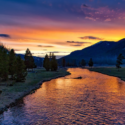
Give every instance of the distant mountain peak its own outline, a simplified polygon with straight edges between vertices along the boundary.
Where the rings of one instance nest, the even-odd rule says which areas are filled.
[[[117,42],[125,42],[125,38],[122,39]]]
[[[115,42],[113,41],[102,41],[98,42],[91,46],[95,46],[100,44],[105,45],[109,45]]]

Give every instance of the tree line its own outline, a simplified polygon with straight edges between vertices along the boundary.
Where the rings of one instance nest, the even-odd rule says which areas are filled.
[[[63,67],[68,66],[78,67],[77,66],[75,59],[73,62],[72,60],[72,63],[67,62],[67,64],[65,58],[62,58],[62,65]],[[83,58],[79,63],[78,65],[81,67],[85,67],[87,64],[85,60]],[[94,63],[93,62],[92,58],[91,57],[88,63],[89,67],[92,67]]]
[[[18,82],[19,81],[24,81],[27,74],[25,67],[24,61],[22,60],[20,56],[16,56],[14,51],[13,49],[9,50],[3,45],[0,45],[0,76],[1,80],[6,80],[10,79],[15,80]]]
[[[119,72],[119,68],[120,69],[122,64],[123,64],[122,60],[125,59],[125,57],[121,54],[119,54],[116,61],[116,67],[118,70]],[[62,65],[63,67],[68,66],[76,66],[76,64],[72,63],[70,65],[69,61],[67,64],[65,58],[62,58]],[[86,62],[83,58],[79,63],[79,66],[84,67],[85,67],[87,63]],[[91,57],[88,63],[88,66],[91,67],[93,67],[94,64],[92,59]]]
[[[34,62],[34,58],[33,58],[32,54],[28,48],[25,53],[24,60],[21,59],[21,57],[16,55],[14,51],[14,49],[8,50],[2,43],[0,46],[0,80],[7,80],[9,79],[17,81],[15,82],[25,81],[27,74],[27,70],[28,72],[30,68],[31,69],[36,68],[36,66]],[[58,67],[58,63],[57,62],[56,57],[53,53],[48,54],[50,55],[46,54],[43,62],[43,66],[46,70],[47,71],[57,71]],[[125,59],[123,55],[121,54],[118,55],[116,63],[116,68],[121,68],[122,60]],[[72,64],[66,62],[65,58],[62,58],[62,65],[63,67],[68,66],[77,66],[75,59],[72,63]],[[83,58],[79,64],[80,66],[85,67],[87,63],[86,62]],[[93,62],[92,58],[91,57],[88,63],[89,66],[92,67],[94,63]]]
[[[53,71],[57,71],[58,67],[58,62],[57,64],[56,55],[55,57],[54,53],[53,53],[48,54],[50,55],[46,54],[43,62],[43,66],[46,70],[47,71],[51,71],[49,70]]]
[[[19,55],[17,56],[15,53],[14,49],[8,50],[10,49],[7,49],[2,43],[0,46],[0,80],[5,81],[9,79],[11,80],[15,80],[16,82],[20,82],[25,81],[27,74],[27,69],[33,68],[32,69],[36,67],[35,62],[34,64],[34,60],[31,53],[29,49],[27,49],[25,55],[24,59],[23,61]]]
[[[7,49],[2,43],[0,46],[0,82],[1,80],[4,81],[9,79],[11,80],[15,80],[17,82],[25,81],[27,75],[27,71],[32,70],[37,67],[34,62],[34,58],[33,58],[32,54],[28,48],[25,53],[24,59],[21,59],[21,57],[16,55],[14,49],[8,50],[10,49]],[[58,67],[58,62],[57,64],[56,55],[55,57],[54,53],[50,53],[48,56],[47,53],[44,59],[43,66],[46,70],[47,71],[51,70],[52,71],[57,71]],[[41,63],[42,65],[42,62]]]

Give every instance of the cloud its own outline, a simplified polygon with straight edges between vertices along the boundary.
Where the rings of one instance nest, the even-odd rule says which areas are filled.
[[[40,45],[36,45],[39,47],[49,47],[47,48],[51,47],[50,48],[55,46],[50,46]]]
[[[105,40],[102,38],[91,36],[85,36],[84,37],[80,37],[78,38],[83,39],[96,40]]]
[[[14,49],[14,51],[22,51],[22,49]]]
[[[91,17],[85,17],[85,19],[89,19],[90,20],[95,21],[97,20]]]
[[[46,54],[44,52],[42,53],[32,53],[33,55],[37,55],[35,54],[39,55]]]
[[[7,34],[0,34],[0,37],[6,38],[10,38],[11,37]]]
[[[84,46],[80,44],[76,44],[78,45],[70,45],[73,46]]]
[[[62,51],[52,51],[52,53],[68,53],[70,52]]]
[[[47,49],[42,49],[43,51],[47,51]]]
[[[107,22],[112,21],[110,20],[112,19],[108,18],[104,21]]]
[[[92,43],[90,42],[83,42],[71,41],[67,41],[67,43],[76,43],[81,44]]]
[[[85,5],[87,4],[83,4],[82,3],[81,8],[88,8],[90,6]]]
[[[66,42],[70,44],[70,46],[78,46],[76,47],[80,46],[84,46],[86,44],[91,44],[91,42],[84,42],[72,41],[68,41]]]

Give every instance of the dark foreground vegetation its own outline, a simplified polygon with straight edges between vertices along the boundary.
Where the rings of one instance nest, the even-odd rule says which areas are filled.
[[[39,88],[43,81],[51,80],[51,79],[67,75],[70,74],[65,70],[67,69],[59,69],[57,72],[58,66],[55,55],[50,53],[50,56],[46,55],[45,59],[44,60],[44,68],[40,68],[38,69],[34,61],[32,54],[29,49],[27,49],[24,57],[24,61],[20,56],[15,55],[14,49],[8,50],[5,46],[1,44],[0,47],[0,113],[2,112],[15,102],[18,99],[30,93],[31,91],[36,89]]]
[[[39,88],[43,81],[47,81],[52,79],[55,78],[67,75],[69,75],[69,73],[64,69],[59,69],[58,71],[54,72],[48,71],[48,72],[44,69],[36,69],[32,72],[28,72],[28,74],[27,74],[25,82],[16,82],[12,85],[14,86],[9,86],[11,82],[12,83],[14,82],[11,80],[6,81],[2,82],[0,82],[0,87],[2,91],[2,93],[0,95],[0,111],[1,113],[11,105],[18,99],[21,98],[27,94],[34,92],[31,90],[34,90],[38,88]]]
[[[47,71],[51,71],[49,70],[53,71],[57,71],[58,67],[58,62],[57,64],[56,55],[55,57],[54,53],[50,53],[49,57],[47,53],[44,59],[43,66],[46,70]]]
[[[27,74],[26,68],[24,62],[21,58],[20,56],[16,56],[14,51],[13,49],[9,50],[1,44],[0,47],[0,81],[7,81],[9,79],[14,80],[18,82],[19,81],[25,81],[25,78]]]

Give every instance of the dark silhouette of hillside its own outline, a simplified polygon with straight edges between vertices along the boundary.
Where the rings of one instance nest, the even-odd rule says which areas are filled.
[[[125,39],[121,39],[121,40],[117,42],[111,41],[101,41],[93,45],[88,47],[81,50],[78,50],[73,52],[69,55],[64,57],[63,58],[65,58],[66,62],[70,63],[71,62],[76,59],[77,65],[79,65],[79,63],[83,58],[88,64],[89,59],[92,58],[94,63],[94,64],[101,65],[107,64],[111,65],[115,65],[116,63],[117,56],[121,53],[121,55],[122,53],[124,57],[125,55]],[[61,62],[62,58],[60,59],[59,58],[59,63]]]

